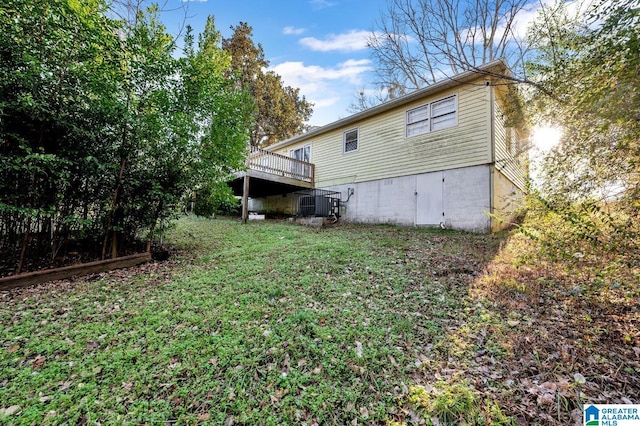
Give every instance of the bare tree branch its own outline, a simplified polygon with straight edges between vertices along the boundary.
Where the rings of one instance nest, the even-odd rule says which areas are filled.
[[[391,0],[377,25],[377,31],[370,36],[369,44],[374,60],[377,64],[377,85],[381,88],[399,88],[405,92],[428,86],[445,77],[451,77],[468,70],[477,70],[480,65],[499,59],[504,59],[515,74],[502,77],[515,82],[534,83],[526,79],[524,61],[527,51],[526,46],[514,30],[516,19],[530,0]]]
[[[186,23],[191,16],[188,15],[188,7],[189,2],[180,2],[179,6],[169,7],[169,0],[164,0],[160,3],[149,0],[111,0],[109,12],[114,18],[119,19],[130,24],[136,24],[139,13],[156,2],[160,13],[174,13],[181,12],[183,16],[180,22],[178,30],[173,33],[175,43],[183,34],[186,27]]]

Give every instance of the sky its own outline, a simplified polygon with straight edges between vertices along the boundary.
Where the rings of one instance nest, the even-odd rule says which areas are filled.
[[[298,88],[308,101],[314,104],[314,112],[308,124],[319,127],[350,115],[348,108],[355,98],[356,93],[365,88],[373,88],[372,62],[366,46],[367,39],[386,4],[385,0],[193,0],[166,0],[165,9],[186,8],[186,22],[192,26],[196,34],[201,33],[208,15],[214,15],[217,28],[225,38],[232,35],[231,27],[242,21],[253,27],[253,41],[262,45],[270,69],[280,75],[286,85]],[[163,15],[162,20],[172,34],[178,33],[185,14],[181,9]]]
[[[366,45],[368,39],[387,7],[387,0],[164,0],[163,9],[175,11],[163,14],[162,19],[170,33],[177,34],[185,22],[193,27],[195,34],[201,33],[208,15],[214,16],[217,29],[226,37],[232,36],[231,27],[243,21],[253,28],[253,42],[261,44],[270,69],[280,75],[285,85],[300,88],[300,94],[313,104],[314,111],[308,123],[312,126],[322,126],[351,115],[348,109],[355,99],[357,93],[365,89],[375,89],[372,58]],[[523,36],[529,23],[535,18],[540,3],[548,3],[554,0],[531,0],[530,7],[522,11],[515,32]]]

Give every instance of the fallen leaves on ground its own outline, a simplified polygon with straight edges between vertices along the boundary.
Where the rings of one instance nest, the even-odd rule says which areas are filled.
[[[628,270],[625,285],[592,287],[595,277],[580,268],[569,270],[548,262],[528,263],[516,260],[505,236],[481,236],[450,232],[445,235],[394,227],[343,227],[316,233],[318,239],[343,231],[368,243],[373,258],[351,260],[348,246],[338,256],[331,253],[325,263],[305,258],[306,263],[282,291],[274,291],[256,312],[256,335],[261,342],[284,339],[281,345],[269,343],[263,354],[267,363],[257,366],[244,389],[209,389],[201,395],[192,395],[182,386],[200,378],[189,375],[204,369],[215,378],[240,376],[251,366],[228,362],[228,353],[205,352],[197,363],[187,347],[169,357],[164,369],[174,375],[150,384],[129,376],[114,384],[112,390],[128,405],[135,398],[151,395],[176,407],[188,406],[196,421],[241,424],[242,412],[217,413],[209,404],[213,400],[228,407],[246,401],[252,392],[264,392],[261,409],[278,410],[305,390],[308,397],[321,382],[335,374],[336,363],[331,354],[319,359],[312,353],[295,352],[303,337],[308,344],[334,341],[338,337],[322,334],[330,326],[351,327],[339,350],[350,358],[341,366],[350,381],[367,384],[368,395],[355,395],[353,401],[332,401],[341,407],[322,408],[323,401],[299,407],[289,414],[301,423],[318,423],[314,410],[336,411],[333,424],[367,424],[381,419],[380,409],[360,401],[368,397],[385,408],[388,419],[414,424],[429,421],[434,424],[447,424],[421,412],[406,399],[412,384],[431,391],[436,383],[467,385],[472,390],[484,418],[511,417],[517,425],[535,424],[566,425],[581,423],[582,403],[640,403],[640,305],[638,271]],[[145,295],[166,285],[168,292],[181,292],[181,297],[200,297],[188,288],[172,287],[177,277],[188,276],[195,254],[101,274],[0,293],[5,316],[19,325],[27,308],[51,318],[40,323],[38,332],[46,336],[59,320],[65,324],[77,318],[98,325],[106,315],[132,321],[139,318],[144,307],[155,303]],[[53,403],[52,392],[66,394],[84,386],[92,377],[106,375],[105,366],[76,373],[78,366],[59,357],[77,338],[62,338],[57,352],[28,351],[29,336],[5,337],[0,352],[21,368],[32,368],[36,373],[48,368],[69,368],[71,378],[56,379],[47,392],[33,397],[43,404]],[[373,346],[360,332],[375,326],[380,315],[393,318],[386,336],[406,336],[372,365],[383,346]],[[79,294],[98,285],[104,300],[91,301],[96,313],[84,314],[62,296],[59,307],[37,302],[53,296]],[[202,265],[212,270],[239,257],[264,235],[247,235],[247,242],[235,244],[224,256],[212,244]],[[77,342],[88,358],[117,347],[118,339],[103,331]],[[266,275],[253,291],[226,301],[240,312],[244,298],[253,297],[264,283],[280,279],[287,264],[270,263],[268,256],[260,268]],[[172,323],[170,329],[152,328],[147,333],[165,333],[177,342],[194,331],[201,313],[193,311],[186,320]],[[279,336],[277,315],[296,317],[286,330],[291,335]],[[251,380],[257,383],[273,371],[278,376],[262,389],[253,389]],[[0,410],[0,415],[20,415],[22,408],[12,402]],[[156,307],[170,316],[182,311],[181,303]],[[254,349],[249,338],[228,350],[240,352]],[[145,345],[142,340],[130,348],[134,365]],[[288,388],[289,382],[307,373],[309,383]],[[206,282],[207,294],[225,290]],[[348,314],[331,317],[332,302],[337,313],[349,308]],[[338,280],[351,283],[349,288],[337,287]],[[262,233],[264,228],[242,228]],[[233,263],[234,269],[241,269],[243,263]],[[247,271],[247,281],[256,273]],[[207,336],[218,336],[216,328]],[[131,300],[144,300],[136,305]]]

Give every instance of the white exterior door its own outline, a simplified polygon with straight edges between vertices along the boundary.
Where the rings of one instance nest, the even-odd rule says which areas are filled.
[[[443,180],[444,176],[444,172],[435,172],[416,176],[416,206],[417,210],[416,215],[416,225],[438,225],[445,220],[444,213],[443,192],[444,188],[444,184]]]
[[[311,145],[305,145],[305,146],[294,150],[290,150],[290,156],[295,159],[309,163],[311,160]],[[296,162],[292,164],[292,172],[295,178],[301,178],[310,174],[309,166]]]

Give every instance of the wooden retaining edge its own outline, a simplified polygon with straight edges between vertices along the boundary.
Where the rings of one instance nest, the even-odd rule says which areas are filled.
[[[148,262],[151,260],[151,254],[147,252],[115,258],[73,265],[57,268],[19,274],[0,278],[0,290],[5,290],[37,284],[49,281],[65,279],[75,276],[79,276],[91,274],[129,267]]]

